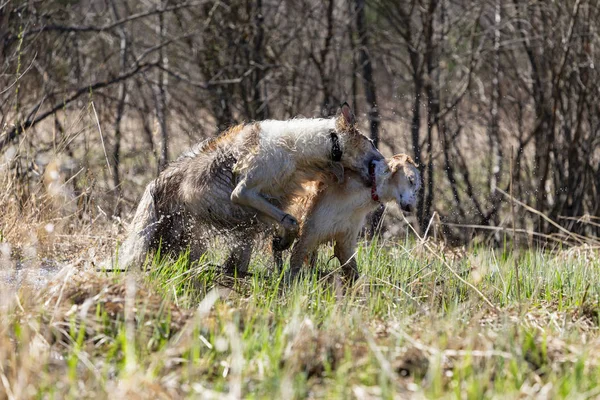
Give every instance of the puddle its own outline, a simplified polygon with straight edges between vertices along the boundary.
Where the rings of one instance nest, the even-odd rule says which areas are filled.
[[[0,287],[5,290],[10,291],[17,291],[19,288],[26,287],[35,291],[40,289],[45,286],[48,282],[62,267],[56,261],[48,259],[42,259],[41,261],[35,262],[29,262],[23,263],[20,261],[10,263],[2,263],[0,270]]]

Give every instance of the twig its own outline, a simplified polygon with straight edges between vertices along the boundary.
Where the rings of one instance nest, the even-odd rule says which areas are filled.
[[[90,91],[97,90],[111,85],[120,82],[157,65],[156,63],[150,63],[148,64],[141,64],[130,70],[119,75],[115,78],[97,82],[84,86],[78,89],[70,96],[63,100],[56,103],[48,110],[39,115],[36,113],[41,109],[44,99],[48,97],[58,96],[57,92],[45,97],[30,111],[29,115],[38,115],[28,119],[1,136],[0,137],[0,152],[15,138],[25,130],[34,126],[49,116],[54,114],[65,107],[69,104]]]
[[[502,226],[490,226],[474,224],[462,224],[446,222],[440,223],[445,226],[450,227],[472,229],[488,230],[495,231],[504,231],[511,228],[509,228]],[[536,236],[542,238],[555,241],[559,243],[565,244],[568,239],[567,237],[557,234],[556,236],[537,232],[530,230],[519,228],[515,228],[515,233],[517,233]],[[571,244],[570,241],[566,243]]]
[[[93,101],[91,101],[91,106],[94,113],[97,124],[102,145],[108,170],[111,177],[113,176],[112,173],[111,167],[109,162],[105,145],[101,128],[97,114]]]
[[[54,24],[49,24],[42,27],[23,32],[23,36],[26,36],[43,32],[56,31],[64,33],[75,32],[94,32],[98,33],[110,30],[124,24],[143,18],[155,15],[178,10],[184,8],[194,7],[195,6],[205,4],[206,0],[186,2],[170,6],[159,8],[149,10],[130,15],[126,17],[102,26],[82,25],[84,26],[74,26]],[[10,37],[7,40],[9,44],[15,37]]]
[[[573,217],[567,216],[558,216],[559,220],[560,219],[571,221],[574,221],[580,224],[586,224],[597,227],[600,227],[600,223],[593,222],[590,220],[594,219],[598,219],[598,217],[595,217],[588,214],[584,214],[586,215]]]
[[[577,237],[577,236],[554,221],[543,213],[524,203],[516,199],[510,194],[506,193],[503,189],[497,188],[498,191],[509,198],[514,202],[515,202],[520,206],[524,208],[528,211],[541,217],[555,227],[568,236],[571,237],[580,244],[584,244],[585,243],[582,239]]]
[[[518,263],[516,257],[515,258],[514,246],[516,238],[515,225],[515,212],[513,192],[513,149],[511,146],[510,171],[510,192],[511,204],[512,224],[513,236],[511,241],[512,253],[513,258],[516,277],[517,300],[520,305],[521,297],[520,289],[519,270]]]
[[[446,260],[435,251],[416,231],[412,226],[406,219],[403,215],[405,221],[415,234],[420,240],[425,248],[443,263],[444,266],[461,282],[469,287],[477,293],[486,304],[491,307],[494,311],[498,311],[498,308],[478,289],[474,285],[467,281],[463,278],[448,264]]]
[[[10,383],[5,373],[3,363],[1,364],[0,365],[0,380],[2,383],[6,393],[7,399],[11,400],[15,400],[17,398],[13,393],[11,388]]]
[[[32,67],[35,60],[37,56],[37,51],[33,56],[32,60],[29,65],[14,81],[14,82],[4,89],[5,90],[0,91],[0,94],[3,94],[10,90]]]

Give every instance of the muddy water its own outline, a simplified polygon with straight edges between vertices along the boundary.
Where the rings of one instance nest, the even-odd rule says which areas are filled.
[[[63,267],[53,260],[45,259],[34,262],[22,262],[20,261],[4,262],[0,264],[0,288],[5,292],[16,291],[20,288],[25,287],[34,291],[38,290],[45,286],[50,279]]]

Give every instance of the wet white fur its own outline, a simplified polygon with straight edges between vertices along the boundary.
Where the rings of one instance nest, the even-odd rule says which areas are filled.
[[[264,195],[275,196],[283,192],[289,192],[298,180],[291,181],[290,177],[298,172],[315,173],[326,168],[331,155],[331,141],[330,132],[335,129],[335,119],[295,119],[288,121],[281,121],[269,120],[260,122],[259,141],[258,151],[249,155],[236,166],[236,172],[247,175],[247,181],[253,181],[253,187]],[[345,135],[340,135],[340,145],[343,151]],[[302,180],[310,180],[310,177],[298,177]]]
[[[220,224],[229,229],[231,223],[251,223],[255,217],[284,231],[287,237],[296,237],[298,230],[297,220],[273,204],[283,205],[296,195],[304,182],[319,180],[321,173],[331,167],[331,132],[337,125],[336,118],[326,119],[295,119],[287,121],[265,121],[247,125],[226,140],[214,142],[216,149],[210,149],[211,143],[204,143],[168,167],[159,178],[149,184],[139,205],[128,238],[121,248],[119,264],[123,266],[141,264],[153,242],[158,240],[159,227],[162,234],[172,236],[170,241],[175,242],[183,230],[191,223],[198,227],[199,234],[193,237],[194,243],[182,243],[184,247],[190,245],[195,253],[201,254],[201,249],[196,249],[203,225]],[[359,172],[363,179],[368,179],[368,161],[383,158],[380,153],[371,148],[357,136],[347,143],[351,135],[347,132],[338,132],[339,143],[343,153],[341,162],[345,167]],[[230,255],[232,265],[244,271],[250,256],[252,240],[244,240],[236,251],[242,256]],[[161,222],[160,215],[172,216],[173,210],[192,216],[190,221],[187,217],[175,218],[178,224]],[[154,198],[154,192],[162,192],[166,187],[172,195],[168,204],[161,205],[161,211],[154,208],[165,199]],[[236,159],[234,167],[228,167],[227,160]],[[179,183],[172,183],[171,177],[182,177]],[[346,145],[352,146],[350,152],[346,154]],[[116,265],[114,260],[106,265]],[[216,177],[212,167],[219,173]],[[241,228],[240,234],[247,231]]]
[[[287,214],[267,202],[264,197],[278,197],[284,194],[296,193],[303,182],[317,179],[316,174],[325,170],[331,161],[331,151],[332,147],[331,132],[336,126],[336,118],[329,119],[294,119],[286,121],[267,120],[259,123],[259,145],[256,151],[248,154],[236,164],[235,171],[240,179],[230,198],[233,203],[253,208],[261,214],[282,225],[284,230],[298,230],[295,220],[285,221]],[[353,159],[343,155],[342,162],[346,167],[350,166],[361,173],[363,177],[368,176],[367,161],[374,158],[382,159],[381,154],[374,149]],[[341,149],[344,154],[348,133],[339,133],[338,138]]]
[[[266,150],[284,147],[294,152],[296,161],[300,161],[304,158],[309,159],[325,157],[329,157],[331,149],[331,141],[330,132],[335,129],[335,119],[294,119],[286,121],[269,120],[259,123],[261,129],[260,138],[260,145]]]

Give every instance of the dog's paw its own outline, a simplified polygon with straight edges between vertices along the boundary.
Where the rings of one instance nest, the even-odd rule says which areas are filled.
[[[360,277],[360,275],[356,267],[354,266],[346,266],[342,269],[343,277],[343,278],[346,284],[350,286],[353,286]]]
[[[283,218],[281,222],[281,225],[285,231],[285,232],[284,236],[290,236],[295,238],[297,235],[299,231],[299,225],[296,219],[292,216],[288,214],[286,214]]]
[[[275,236],[273,237],[272,246],[273,251],[281,252],[282,251],[289,249],[293,243],[296,237],[294,236],[286,235],[282,235],[284,236]]]

